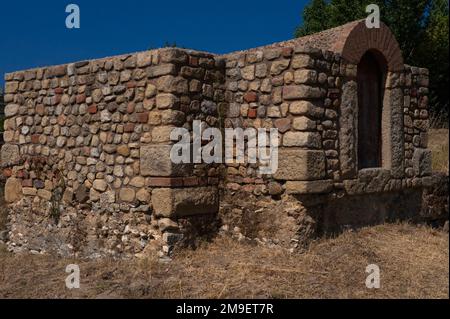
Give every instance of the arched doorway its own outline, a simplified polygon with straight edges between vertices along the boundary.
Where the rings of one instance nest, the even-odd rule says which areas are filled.
[[[362,57],[357,67],[358,101],[358,169],[373,167],[382,167],[382,123],[383,99],[387,64],[383,56],[379,52],[368,50]]]

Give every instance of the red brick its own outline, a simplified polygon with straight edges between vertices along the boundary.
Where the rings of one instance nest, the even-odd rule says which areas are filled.
[[[281,118],[283,119],[278,119],[274,121],[275,128],[276,127],[279,131],[279,132],[283,133],[289,130],[291,126],[291,120],[288,118]]]
[[[44,115],[45,109],[44,105],[43,104],[39,104],[36,106],[36,110],[37,114],[42,115]]]
[[[152,187],[179,187],[183,186],[183,178],[179,177],[153,177],[149,178],[149,186]]]
[[[90,156],[90,147],[86,146],[84,146],[81,150],[82,155],[85,156]]]
[[[127,107],[127,113],[131,114],[132,113],[134,112],[135,108],[135,104],[132,102],[128,104]]]
[[[129,133],[134,132],[135,124],[131,123],[126,123],[124,126],[124,132]]]
[[[25,179],[23,180],[22,181],[22,186],[25,187],[33,187],[33,180],[31,179]]]
[[[251,118],[256,118],[257,116],[257,109],[249,109],[248,112],[248,117]]]
[[[137,119],[139,123],[147,123],[148,121],[148,114],[150,113],[146,112],[142,112],[144,113],[138,113],[137,115]]]
[[[264,180],[260,178],[256,178],[255,180],[255,184],[264,184]]]
[[[55,99],[54,103],[57,104],[59,104],[61,102],[62,96],[63,95],[57,95],[54,97]]]
[[[233,191],[236,191],[240,189],[240,185],[236,183],[229,183],[226,185],[227,189],[229,189]]]
[[[87,110],[90,114],[95,114],[97,112],[97,108],[96,104],[93,104],[89,106]]]
[[[79,104],[84,103],[86,99],[86,96],[84,94],[80,94],[78,95],[77,95],[76,99],[76,103]]]
[[[197,186],[199,183],[198,177],[192,176],[194,177],[187,177],[183,178],[183,185],[186,186]]]
[[[136,83],[133,81],[129,81],[127,84],[127,88],[132,88],[136,87]]]
[[[199,57],[195,57],[191,56],[189,58],[189,64],[192,66],[198,66],[199,61],[198,58]]]
[[[244,100],[248,103],[255,102],[258,100],[258,97],[256,93],[254,92],[248,92],[243,96]]]
[[[254,183],[254,179],[250,177],[247,177],[243,178],[243,183],[248,184],[252,184]]]
[[[39,143],[39,139],[40,135],[39,134],[35,134],[31,136],[31,142],[35,144]]]
[[[55,94],[63,94],[64,90],[63,88],[55,88],[54,90]]]
[[[242,177],[237,175],[228,175],[227,177],[227,181],[229,182],[238,183],[242,183]]]
[[[245,192],[249,192],[249,193],[254,191],[255,187],[254,185],[248,184],[243,186],[242,185],[242,190]]]

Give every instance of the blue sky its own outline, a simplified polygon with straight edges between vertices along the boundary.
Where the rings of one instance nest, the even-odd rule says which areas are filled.
[[[3,73],[41,66],[52,65],[108,56],[160,47],[166,42],[175,43],[179,46],[217,53],[224,53],[258,46],[292,38],[295,27],[301,23],[301,12],[308,1],[282,0],[271,1],[267,0],[174,0],[170,1],[134,0],[119,1],[93,0],[48,1],[5,1],[0,4],[0,29],[2,33],[0,41],[0,83],[3,87]],[[69,3],[78,4],[81,12],[81,29],[66,29],[65,24],[66,14],[65,9]]]

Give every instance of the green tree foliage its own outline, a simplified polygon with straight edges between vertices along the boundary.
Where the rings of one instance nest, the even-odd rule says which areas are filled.
[[[304,24],[296,29],[295,34],[296,37],[299,37],[322,31],[331,27],[330,18],[329,6],[325,0],[312,0],[311,3],[304,8],[303,17]]]
[[[339,0],[331,0],[330,4],[331,20],[333,27],[344,24],[348,22],[364,18],[369,14],[365,12],[366,6],[373,3],[379,5],[382,11],[382,6],[381,1],[371,0],[349,0],[345,1]]]
[[[295,30],[295,37],[303,36],[344,24],[348,22],[364,18],[369,14],[365,12],[366,6],[371,3],[377,4],[380,8],[381,20],[390,27],[401,47],[405,63],[426,67],[430,70],[430,87],[431,107],[434,112],[443,111],[448,114],[448,93],[449,79],[448,75],[449,33],[449,7],[448,0],[323,0],[313,0],[303,10],[303,24]]]
[[[421,45],[417,49],[414,62],[418,65],[426,66],[430,72],[430,103],[431,109],[434,114],[443,113],[448,116],[449,102],[449,4],[447,0],[434,0],[431,8],[428,22]]]

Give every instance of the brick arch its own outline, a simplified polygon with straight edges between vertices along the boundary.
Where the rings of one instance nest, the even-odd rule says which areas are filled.
[[[397,41],[393,34],[390,30],[384,23],[380,22],[380,28],[374,28],[370,29],[365,26],[365,20],[359,20],[343,26],[331,49],[336,52],[340,52],[343,58],[354,64],[358,64],[362,56],[369,50],[375,50],[381,53],[387,61],[387,65],[388,71],[395,72],[402,71],[404,67],[403,59],[401,50]]]

